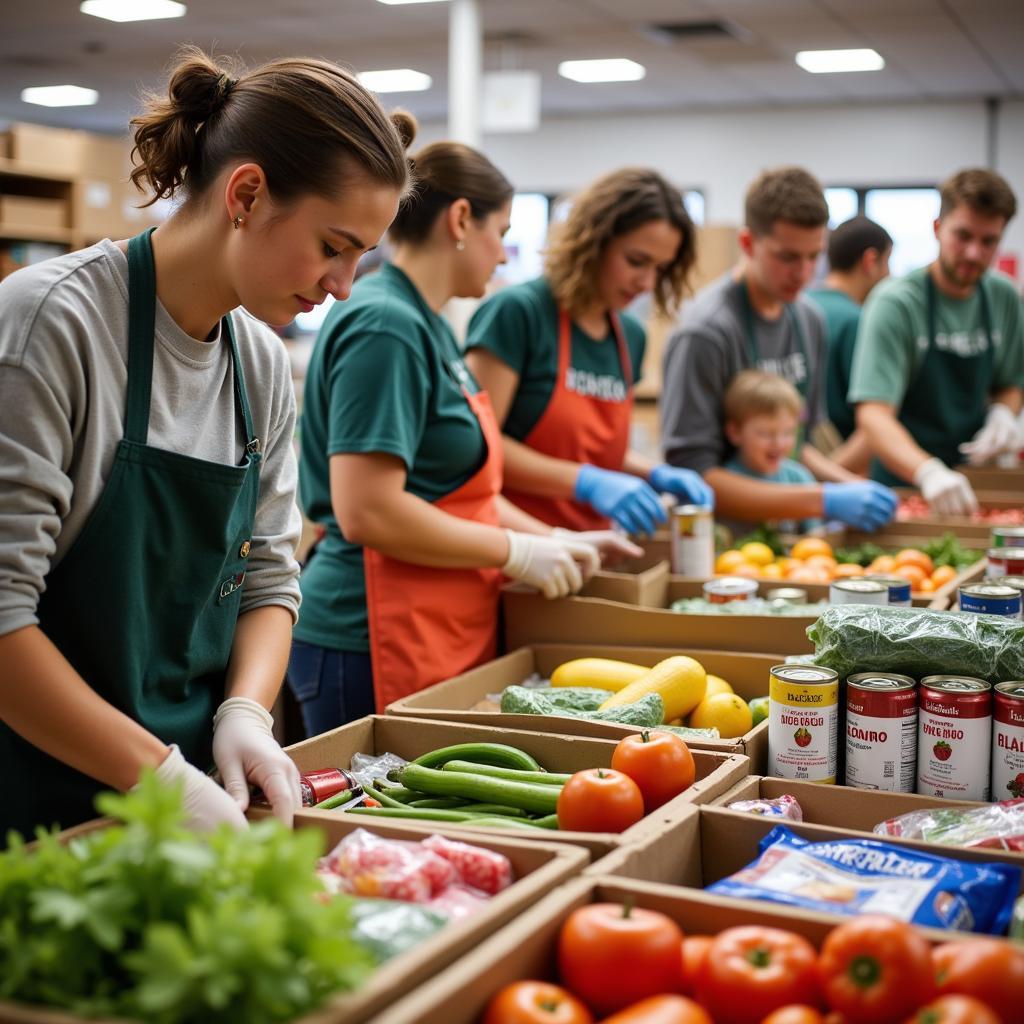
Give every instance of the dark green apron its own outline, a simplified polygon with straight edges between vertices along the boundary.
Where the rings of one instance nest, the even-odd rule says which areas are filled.
[[[938,349],[935,344],[937,307],[936,287],[930,273],[926,272],[928,346],[903,400],[898,418],[919,446],[931,455],[939,458],[948,466],[955,466],[963,461],[958,445],[971,439],[984,424],[988,408],[995,360],[990,307],[983,281],[978,284],[982,325],[986,338],[986,349],[977,355],[966,357]],[[906,486],[908,482],[888,471],[876,458],[872,463],[871,474],[873,479],[890,486]]]
[[[220,322],[232,351],[235,398],[247,441],[239,465],[223,465],[147,446],[153,359],[156,281],[149,230],[129,241],[129,339],[125,428],[105,488],[82,531],[61,562],[48,574],[37,612],[41,628],[95,692],[167,743],[177,743],[186,759],[205,771],[211,764],[212,716],[224,696],[225,671],[231,652],[258,497],[260,444],[254,432],[230,317]],[[40,751],[0,722],[0,777],[4,778],[0,815],[0,847],[9,827],[30,835],[36,824],[70,826],[94,816],[93,798],[102,785]]]

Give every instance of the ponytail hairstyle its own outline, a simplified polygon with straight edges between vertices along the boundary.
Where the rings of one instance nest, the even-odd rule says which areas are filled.
[[[648,168],[625,168],[604,175],[575,197],[567,218],[551,228],[549,244],[545,254],[545,275],[559,306],[574,314],[584,310],[597,297],[600,263],[607,245],[614,239],[655,221],[664,221],[681,232],[681,240],[674,258],[668,267],[658,271],[652,297],[658,313],[668,315],[675,311],[689,287],[688,280],[696,259],[696,230],[684,207],[681,194],[658,173]]]
[[[459,198],[468,200],[474,220],[481,221],[508,202],[514,194],[514,188],[501,172],[481,153],[467,145],[450,141],[441,141],[426,146],[411,158],[417,182],[388,231],[390,239],[397,244],[420,245],[427,240],[439,216]]]
[[[166,96],[150,93],[144,96],[145,111],[130,122],[134,130],[132,182],[141,190],[150,189],[154,195],[145,206],[181,191],[191,200],[204,195],[214,179],[231,161],[250,160],[262,167],[272,199],[283,205],[309,194],[331,199],[338,196],[343,176],[361,174],[379,184],[407,193],[412,178],[405,150],[416,135],[416,121],[411,115],[398,110],[388,117],[377,100],[353,75],[331,62],[299,58],[274,60],[248,72],[223,68],[198,47],[183,47],[170,73]]]

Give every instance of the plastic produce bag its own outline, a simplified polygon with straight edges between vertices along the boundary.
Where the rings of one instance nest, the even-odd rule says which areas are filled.
[[[973,808],[937,808],[910,812],[877,824],[873,830],[876,834],[901,837],[952,846],[1002,849],[1020,852],[1024,850],[1024,798]]]
[[[1001,935],[1007,931],[1021,879],[1021,868],[1007,864],[966,862],[874,840],[841,839],[832,842],[810,843],[780,824],[759,843],[760,856],[742,870],[707,887],[707,891],[733,897],[785,904],[813,910],[854,916],[864,913],[881,913],[924,926]]]
[[[358,753],[352,757],[349,771],[357,780],[361,786],[375,786],[375,780],[386,780],[388,772],[404,767],[408,762],[397,755],[390,753],[385,753],[381,755],[370,755]]]
[[[798,822],[803,820],[802,809],[796,798],[788,794],[783,794],[779,798],[771,799],[755,799],[735,801],[727,805],[727,809],[769,817],[779,817]]]
[[[421,846],[443,859],[451,866],[461,882],[470,887],[487,894],[494,894],[511,885],[514,877],[511,862],[504,855],[492,850],[453,840],[435,834],[422,841]]]
[[[448,887],[432,899],[428,905],[429,909],[449,920],[460,920],[473,915],[483,908],[487,903],[489,898],[487,894],[469,886],[455,884]]]
[[[353,924],[352,937],[372,954],[379,964],[409,949],[430,938],[447,923],[449,916],[431,907],[385,900],[367,899],[353,900],[351,913]]]
[[[954,612],[938,612],[925,609],[847,605],[831,607],[807,629],[807,635],[816,646],[815,663],[835,669],[842,678],[856,671],[881,671],[905,674],[917,679],[933,674],[961,674],[984,678],[991,682],[1024,678],[1024,622],[1006,617]]]

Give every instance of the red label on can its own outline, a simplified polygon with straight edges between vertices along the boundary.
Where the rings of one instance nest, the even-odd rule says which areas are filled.
[[[991,759],[991,691],[987,689],[956,690],[936,689],[922,684],[920,690],[920,709],[918,729],[917,793],[945,798],[985,801],[989,800]]]
[[[894,690],[863,690],[850,687],[848,691],[847,702],[848,709],[858,714],[871,717],[892,718],[917,715],[917,693],[912,689]]]
[[[996,801],[1024,797],[1024,688],[1018,685],[1010,692],[1001,692],[997,689],[994,695],[992,758],[992,796]]]
[[[850,683],[847,691],[845,784],[857,788],[896,792],[913,792],[915,787],[918,701],[915,688],[888,689],[863,687]]]
[[[305,772],[300,775],[300,786],[302,790],[304,806],[312,806],[340,792],[353,788],[354,780],[348,773],[340,769],[330,768]]]

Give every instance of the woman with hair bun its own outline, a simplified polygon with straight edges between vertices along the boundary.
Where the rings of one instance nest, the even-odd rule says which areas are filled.
[[[134,180],[158,197],[184,197],[169,221],[130,240],[97,245],[18,271],[0,285],[0,771],[8,782],[0,806],[0,838],[11,828],[30,836],[36,825],[70,826],[95,815],[92,798],[100,788],[132,789],[144,768],[182,784],[189,826],[205,830],[223,822],[244,828],[250,782],[262,789],[279,817],[289,822],[300,798],[297,770],[272,737],[270,709],[283,677],[299,602],[293,435],[295,410],[287,354],[267,324],[283,326],[330,295],[346,298],[359,257],[378,242],[410,184],[405,145],[413,130],[407,116],[390,118],[351,74],[325,61],[281,59],[242,74],[227,71],[198,50],[188,49],[172,70],[166,96],[149,96],[146,111],[135,119]],[[206,772],[217,767],[224,790]]]
[[[629,532],[650,533],[667,518],[657,492],[667,492],[683,502],[713,505],[713,494],[697,473],[654,462],[628,449],[634,383],[638,378],[646,341],[642,325],[624,310],[639,295],[653,292],[654,306],[663,314],[678,307],[695,260],[695,230],[677,191],[651,169],[627,168],[604,175],[575,197],[567,219],[553,226],[543,277],[500,291],[476,312],[469,327],[466,364],[490,393],[504,432],[506,498],[547,522],[577,530],[603,529],[612,521]]]
[[[456,142],[437,142],[414,154],[416,189],[389,230],[395,259],[356,284],[350,301],[331,309],[316,343],[304,389],[299,494],[307,516],[327,531],[301,576],[303,606],[287,674],[311,736],[359,717],[495,656],[501,578],[522,580],[552,597],[576,591],[598,564],[598,550],[635,551],[612,533],[553,536],[551,528],[501,501],[502,443],[487,394],[478,387],[440,310],[453,297],[480,297],[504,254],[503,239],[509,220],[513,187],[483,154]]]

